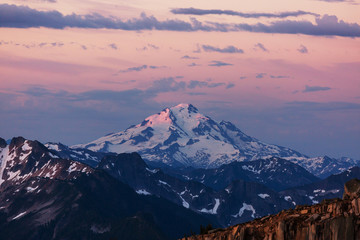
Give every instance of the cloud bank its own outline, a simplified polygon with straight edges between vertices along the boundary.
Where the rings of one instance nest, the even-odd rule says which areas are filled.
[[[304,90],[302,91],[303,93],[312,92],[325,91],[333,89],[329,87],[314,86],[310,86],[306,85]]]
[[[296,17],[304,15],[308,15],[319,16],[319,15],[311,12],[301,11],[291,11],[275,13],[247,13],[229,10],[223,10],[215,9],[209,10],[193,8],[175,8],[170,11],[174,14],[195,15],[224,15],[237,16],[245,18],[262,18],[260,17],[268,18],[279,18]]]
[[[296,34],[301,34],[317,36],[332,36],[355,37],[360,37],[360,25],[356,23],[348,23],[338,19],[336,16],[325,15],[321,17],[316,17],[314,25],[311,21],[302,20],[298,21],[290,20],[282,20],[276,21],[266,24],[263,23],[249,24],[244,23],[234,24],[211,22],[203,23],[192,17],[189,22],[175,19],[169,19],[161,21],[152,16],[148,16],[143,12],[139,18],[135,18],[124,20],[112,17],[105,17],[96,13],[85,15],[78,15],[74,13],[70,15],[64,15],[57,11],[40,11],[24,6],[20,6],[5,4],[0,4],[0,27],[19,28],[45,27],[59,29],[69,28],[116,29],[131,31],[148,30],[175,31],[216,31],[220,32],[241,31],[267,33]]]
[[[244,51],[243,50],[238,48],[234,46],[228,46],[224,48],[220,48],[209,45],[202,45],[203,50],[207,52],[211,52],[228,53],[244,53]]]

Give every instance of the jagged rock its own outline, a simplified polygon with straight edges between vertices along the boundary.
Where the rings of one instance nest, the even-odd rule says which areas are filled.
[[[360,196],[360,180],[358,179],[353,179],[349,181],[345,184],[344,191],[343,199],[350,199],[355,198]]]
[[[277,240],[289,239],[294,240],[312,239],[327,240],[360,239],[360,181],[356,179],[350,181],[345,184],[345,192],[344,199],[337,199],[325,200],[318,204],[311,206],[298,206],[294,209],[283,211],[275,215],[268,216],[245,223],[233,226],[228,228],[223,231],[217,231],[209,234],[189,237],[188,240],[208,240],[223,239],[230,240],[234,239],[241,240],[254,239]]]
[[[6,141],[2,138],[0,138],[0,148],[5,148],[7,145]]]

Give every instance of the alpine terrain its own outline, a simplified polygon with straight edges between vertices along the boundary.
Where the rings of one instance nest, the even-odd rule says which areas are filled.
[[[140,154],[144,160],[155,166],[189,167],[200,168],[215,168],[233,162],[241,162],[276,157],[291,161],[306,169],[307,171],[320,178],[325,178],[333,174],[340,173],[354,166],[359,165],[359,161],[344,157],[339,159],[330,158],[326,156],[311,158],[294,150],[284,147],[265,143],[244,133],[232,123],[227,121],[218,122],[205,115],[200,113],[197,108],[190,104],[178,104],[180,105],[165,109],[159,113],[147,117],[142,123],[131,126],[123,132],[112,133],[86,144],[80,144],[68,148],[80,153],[82,148],[94,152],[106,152],[125,153],[136,152]],[[55,149],[54,144],[50,144]],[[90,154],[82,153],[88,156]]]
[[[307,158],[305,155],[285,147],[268,144],[260,141],[247,135],[230,122],[225,121],[217,122],[199,112],[197,108],[190,104],[180,104],[174,107],[165,109],[159,113],[148,117],[142,123],[130,127],[124,131],[107,135],[87,144],[82,144],[71,147],[74,148],[85,148],[93,151],[122,153],[127,152],[138,152],[145,160],[158,163],[174,166],[190,166],[198,168],[214,168],[224,164],[236,161],[247,161],[270,157],[279,157],[290,160],[298,160]]]

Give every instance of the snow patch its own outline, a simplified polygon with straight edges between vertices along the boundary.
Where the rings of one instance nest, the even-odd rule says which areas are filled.
[[[269,194],[263,193],[261,193],[257,195],[259,196],[259,197],[263,199],[268,198],[266,197],[270,197]]]
[[[154,174],[158,172],[159,170],[158,169],[154,169],[152,170],[148,168],[146,168],[146,170]]]
[[[26,189],[28,193],[31,192],[35,191],[38,187],[38,186],[34,188],[32,187],[27,187]]]
[[[76,171],[77,169],[77,164],[74,162],[73,162],[68,169],[67,172],[71,173],[72,172]]]
[[[248,166],[244,165],[246,166],[242,166],[242,169],[249,171],[250,171],[256,174],[260,174],[261,172],[261,170],[255,170],[254,166]]]
[[[243,206],[242,206],[237,214],[233,215],[232,216],[236,218],[239,217],[241,217],[246,209],[246,211],[250,211],[252,212],[251,217],[254,218],[255,218],[256,211],[255,210],[252,205],[244,203],[243,202]]]
[[[48,153],[51,158],[60,158],[58,156],[53,154],[50,152]]]
[[[220,205],[220,201],[219,199],[215,199],[215,204],[212,210],[211,208],[210,210],[204,208],[200,210],[200,212],[210,214],[217,214],[217,210]]]
[[[151,195],[151,193],[150,193],[144,189],[139,189],[141,190],[136,190],[136,193],[140,195]]]
[[[158,182],[161,184],[166,185],[170,187],[171,187],[169,184],[163,181],[159,180]]]
[[[19,214],[13,218],[12,219],[12,220],[16,220],[16,219],[20,218],[26,214],[26,210],[25,212],[23,212]]]
[[[184,198],[180,195],[178,196],[180,197],[182,201],[182,205],[186,208],[190,208],[188,207],[190,206],[188,202],[186,202]]]
[[[286,196],[283,198],[287,201],[291,201],[292,200],[291,196]]]

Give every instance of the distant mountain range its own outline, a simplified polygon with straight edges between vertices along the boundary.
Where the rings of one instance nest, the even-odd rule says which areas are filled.
[[[88,144],[69,147],[60,143],[42,143],[18,137],[8,141],[0,138],[0,239],[108,239],[112,238],[129,239],[172,239],[182,237],[210,223],[214,226],[228,226],[268,215],[303,204],[313,205],[325,199],[342,197],[344,183],[353,178],[360,178],[360,169],[357,161],[349,158],[334,159],[327,157],[310,158],[291,149],[264,143],[243,133],[232,124],[224,121],[218,123],[201,114],[192,105],[181,104],[149,117],[140,124],[129,128],[123,132],[108,135]]]
[[[88,238],[119,236],[127,237],[130,231],[140,232],[134,239],[168,239],[185,236],[191,230],[197,230],[200,224],[205,225],[210,223],[216,226],[228,226],[268,215],[303,204],[314,204],[325,198],[334,197],[341,197],[343,183],[354,177],[360,178],[360,171],[358,166],[337,175],[333,175],[321,181],[301,167],[289,161],[278,158],[259,159],[247,162],[234,162],[212,169],[177,168],[169,167],[161,169],[150,166],[137,153],[111,154],[102,153],[102,158],[95,168],[80,162],[88,160],[93,164],[101,157],[97,153],[82,149],[58,148],[47,143],[48,148],[36,141],[30,141],[19,137],[13,139],[9,145],[0,138],[0,230],[0,239],[6,239],[15,232],[13,239],[47,239],[57,235],[60,239],[70,236],[72,240],[82,236],[91,236]],[[77,161],[61,158],[58,152],[65,151],[77,151],[77,155],[71,154],[62,156],[79,157]],[[181,224],[175,220],[181,218]],[[17,230],[20,223],[22,228]]]

